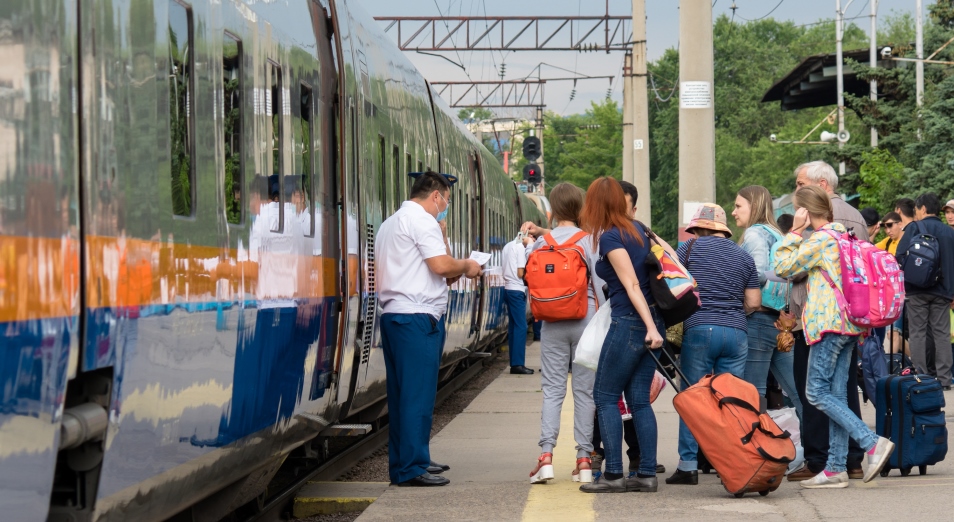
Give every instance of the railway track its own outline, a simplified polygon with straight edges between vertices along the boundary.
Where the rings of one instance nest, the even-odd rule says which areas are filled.
[[[303,486],[312,481],[333,481],[346,473],[353,467],[387,444],[389,431],[387,424],[382,424],[371,433],[313,466],[303,467],[299,464],[294,466],[297,470],[290,482],[286,482],[278,490],[244,506],[225,519],[234,522],[274,521],[283,520],[284,515],[291,512],[290,506],[296,494]],[[440,385],[437,393],[435,407],[440,405],[474,378],[498,356],[500,345],[484,356],[472,359],[468,367]]]

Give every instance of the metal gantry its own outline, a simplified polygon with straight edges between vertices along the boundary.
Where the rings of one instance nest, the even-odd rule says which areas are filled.
[[[431,82],[431,86],[447,101],[452,108],[465,107],[512,108],[540,107],[544,105],[544,89],[546,80],[516,80],[512,81],[465,81]]]
[[[378,22],[387,22],[385,32],[390,32],[396,27],[397,43],[402,50],[419,51],[603,51],[624,51],[631,47],[631,31],[632,19],[628,16],[607,16],[537,16],[491,17],[375,17]]]

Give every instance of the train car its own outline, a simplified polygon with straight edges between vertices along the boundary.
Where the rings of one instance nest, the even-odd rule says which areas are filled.
[[[472,137],[370,17],[346,0],[224,0],[6,0],[0,8],[0,506],[8,520],[161,520],[182,512],[191,520],[215,520],[260,495],[288,455],[339,423],[379,421],[386,415],[385,374],[380,342],[374,268],[374,235],[381,223],[407,196],[411,172],[432,169],[457,175],[448,225],[455,256],[479,250],[498,254],[523,221],[547,219],[502,171],[496,159]],[[451,286],[441,378],[447,378],[475,352],[492,349],[507,334],[500,279],[492,275]]]

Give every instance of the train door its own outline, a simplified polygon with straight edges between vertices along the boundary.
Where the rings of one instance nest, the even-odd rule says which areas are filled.
[[[474,188],[470,197],[470,222],[476,229],[472,235],[473,239],[472,249],[483,252],[487,251],[484,246],[486,242],[485,235],[484,213],[482,212],[483,192],[484,181],[478,154],[476,151],[469,155],[469,172],[471,184]],[[485,288],[484,276],[482,276],[477,286],[477,290],[474,294],[473,309],[470,332],[476,336],[475,343],[479,343],[483,314],[484,286]]]

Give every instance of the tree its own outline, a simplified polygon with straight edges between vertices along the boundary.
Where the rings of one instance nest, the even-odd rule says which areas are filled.
[[[482,107],[474,107],[472,108],[463,108],[459,110],[457,114],[460,121],[466,123],[475,123],[494,118],[494,113],[490,109]]]

